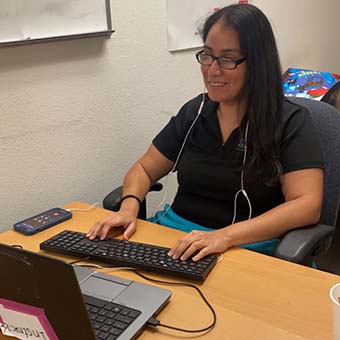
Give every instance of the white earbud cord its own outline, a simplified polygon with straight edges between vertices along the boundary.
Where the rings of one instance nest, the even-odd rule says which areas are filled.
[[[203,90],[203,97],[199,107],[198,112],[194,120],[190,126],[186,134],[175,162],[171,170],[166,176],[164,180],[165,182],[165,188],[163,198],[160,203],[156,206],[155,211],[161,208],[166,201],[168,192],[167,187],[168,189],[168,181],[169,175],[175,172],[187,140],[191,132],[191,131],[201,114],[205,100],[205,93]],[[250,200],[244,187],[244,167],[246,162],[247,154],[248,133],[249,127],[249,121],[247,121],[245,133],[245,140],[243,160],[241,172],[241,189],[235,194],[234,201],[234,212],[232,222],[231,224],[234,224],[236,219],[237,213],[237,202],[238,196],[242,193],[246,199],[249,207],[249,212],[248,219],[250,219],[252,215],[252,206]],[[167,213],[170,208],[170,204],[157,219],[152,222],[158,223]]]
[[[198,112],[193,122],[189,128],[187,133],[185,137],[179,152],[173,167],[169,173],[174,172],[177,166],[182,153],[186,142],[188,137],[189,137],[190,133],[196,122],[201,114],[205,100],[205,92],[203,92],[203,97],[199,107]]]
[[[244,188],[244,168],[246,160],[247,154],[248,133],[249,125],[249,121],[247,121],[247,123],[245,133],[245,137],[243,161],[241,172],[241,189],[235,194],[234,201],[234,212],[232,222],[231,224],[234,224],[236,219],[237,213],[237,201],[239,194],[243,194],[247,201],[249,208],[249,212],[248,219],[250,219],[252,215],[252,206],[249,198]]]
[[[160,203],[156,206],[155,211],[156,211],[161,208],[166,201],[168,192],[167,190],[168,186],[168,179],[170,174],[174,173],[178,164],[187,140],[191,132],[191,131],[202,112],[205,100],[205,91],[203,91],[203,97],[201,102],[196,116],[194,120],[190,126],[186,134],[175,162],[174,165],[170,171],[166,176],[164,180],[165,181],[164,190],[165,188],[163,198]],[[153,221],[153,223],[158,223],[167,213],[170,208],[170,204],[164,211],[161,215],[160,217]]]

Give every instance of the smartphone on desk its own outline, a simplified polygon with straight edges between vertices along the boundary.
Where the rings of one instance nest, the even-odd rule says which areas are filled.
[[[26,219],[18,222],[13,225],[14,230],[22,233],[28,235],[33,235],[37,233],[53,226],[67,220],[72,218],[72,214],[71,212],[61,208],[53,208],[36,215]]]

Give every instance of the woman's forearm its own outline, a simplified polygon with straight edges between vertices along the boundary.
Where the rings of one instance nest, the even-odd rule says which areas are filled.
[[[243,244],[261,241],[279,237],[286,233],[289,230],[308,225],[313,224],[318,222],[320,217],[320,203],[311,196],[306,195],[286,202],[256,217],[249,220],[236,223],[225,228],[225,234],[229,241],[231,246],[235,246]]]

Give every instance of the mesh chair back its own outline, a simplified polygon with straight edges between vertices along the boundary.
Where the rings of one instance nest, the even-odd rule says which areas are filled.
[[[327,103],[335,107],[340,111],[340,81],[339,81],[327,92],[321,100],[322,101]]]
[[[324,194],[320,222],[328,225],[335,226],[336,224],[340,199],[340,112],[334,107],[326,103],[315,100],[295,97],[288,98],[293,102],[307,108],[310,113],[311,118],[317,132],[318,136],[325,168],[324,179]]]

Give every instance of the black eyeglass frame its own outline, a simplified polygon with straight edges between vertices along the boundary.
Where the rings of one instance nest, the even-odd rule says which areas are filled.
[[[244,56],[237,59],[228,57],[217,57],[215,56],[204,52],[204,50],[203,50],[196,52],[195,56],[199,64],[203,65],[204,66],[211,66],[216,59],[220,68],[227,70],[233,70],[237,68],[237,66],[245,61],[246,61],[246,57]],[[235,66],[232,68],[226,68],[221,65],[220,62],[221,59],[228,60],[226,61],[231,61],[235,63]],[[212,60],[211,64],[205,64],[200,61],[200,55],[204,55],[208,56],[212,58]]]

